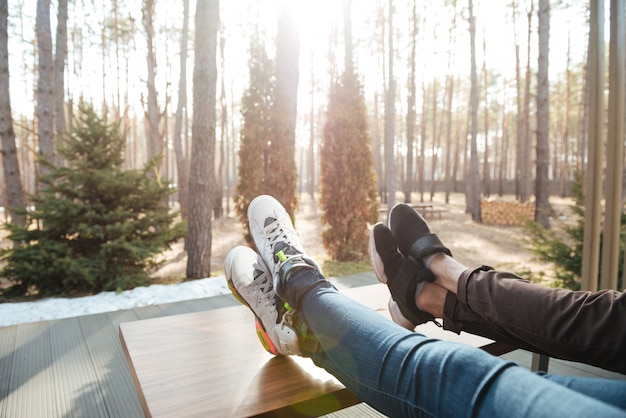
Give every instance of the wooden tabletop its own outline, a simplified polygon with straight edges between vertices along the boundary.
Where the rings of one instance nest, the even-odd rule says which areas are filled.
[[[124,323],[120,324],[120,337],[145,416],[157,417],[230,416],[250,416],[272,413],[287,416],[324,414],[359,402],[338,380],[307,358],[274,356],[265,351],[258,340],[255,332],[253,314],[244,305],[233,307]],[[387,317],[388,288],[383,285],[370,285],[342,291]],[[488,346],[493,341],[463,333],[459,336],[443,331],[432,324],[424,324],[416,329],[430,336],[458,341],[476,346]]]

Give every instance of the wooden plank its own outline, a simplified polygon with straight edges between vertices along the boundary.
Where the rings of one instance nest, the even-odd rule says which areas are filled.
[[[17,327],[13,326],[0,328],[0,417],[8,417],[7,404],[3,400],[8,398],[10,391],[11,371],[14,355]]]
[[[171,303],[166,303],[157,305],[162,311],[166,315],[175,315],[187,313],[192,312],[186,305],[182,303],[173,302]]]
[[[120,323],[133,321],[141,319],[137,315],[134,310],[130,309],[129,310],[111,311],[104,314],[111,322],[116,331],[116,333]]]
[[[55,399],[56,395],[53,388],[55,383],[52,368],[53,358],[51,354],[49,334],[49,324],[45,322],[35,322],[21,325],[17,328],[8,394],[6,398],[2,399],[3,409],[6,413],[5,417],[29,417],[62,416]]]
[[[355,417],[364,418],[385,418],[386,416],[377,411],[365,403],[362,403],[323,416],[320,418],[351,418]]]
[[[148,305],[150,306],[145,306],[132,309],[137,315],[141,319],[148,319],[161,317],[165,315],[165,313],[162,309],[157,306],[153,305]]]
[[[72,319],[49,321],[50,350],[53,361],[52,368],[54,375],[54,382],[53,386],[61,417],[106,417],[107,414],[102,393],[99,388],[97,376],[84,340],[84,336],[77,317]]]
[[[239,306],[241,304],[231,294],[222,295],[208,298],[197,299],[193,300],[188,300],[183,302],[190,310],[191,312],[195,312],[216,309],[235,306]]]
[[[121,345],[117,336],[117,326],[105,315],[89,315],[78,319],[84,336],[84,343],[89,353],[95,372],[98,389],[102,394],[104,408],[107,412],[107,416],[125,418],[139,417],[143,416],[140,404],[135,391],[134,386],[124,355]]]

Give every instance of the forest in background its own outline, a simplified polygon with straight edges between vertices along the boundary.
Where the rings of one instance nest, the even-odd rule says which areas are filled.
[[[66,124],[70,124],[78,103],[87,102],[124,120],[128,133],[126,160],[129,167],[140,167],[150,155],[147,131],[156,118],[165,156],[161,174],[177,183],[175,143],[177,106],[183,108],[181,132],[182,153],[189,154],[191,132],[190,83],[180,90],[181,53],[180,48],[184,15],[182,5],[148,0],[142,3],[119,0],[95,2],[69,1],[66,20],[67,50],[63,96]],[[395,92],[395,145],[401,184],[425,180],[463,180],[467,146],[470,84],[469,39],[466,2],[433,2],[413,14],[410,2],[395,2],[392,39]],[[487,179],[507,180],[526,179],[532,185],[533,147],[537,60],[537,1],[489,2],[476,2],[476,54],[479,76],[479,116],[478,142],[486,194],[498,193]],[[562,182],[561,193],[568,193],[566,182],[583,166],[586,149],[585,113],[586,109],[585,82],[587,7],[583,2],[552,2],[550,106],[551,179]],[[238,139],[241,126],[241,98],[246,85],[250,40],[261,33],[271,56],[280,7],[277,1],[222,2],[218,53],[217,164],[226,190],[233,190],[236,179]],[[297,2],[295,14],[301,27],[297,132],[296,139],[300,179],[315,191],[317,173],[307,173],[309,153],[315,161],[325,120],[330,81],[342,71],[341,2]],[[35,191],[37,138],[36,117],[38,66],[35,2],[9,1],[9,40],[12,107],[25,191]],[[380,159],[384,126],[384,105],[389,68],[388,1],[361,1],[353,9],[354,59],[366,100],[375,158]],[[407,180],[408,130],[412,130],[413,179]],[[193,62],[194,19],[188,23],[187,62]],[[49,26],[59,32],[58,5],[52,1]],[[410,93],[414,95],[415,114],[413,123],[407,123],[407,100]],[[525,201],[533,192],[520,183],[520,198]],[[148,71],[147,53],[149,43],[152,50],[152,71]],[[378,177],[382,182],[382,162],[377,161]],[[190,82],[192,66],[186,64],[186,77]],[[193,16],[195,3],[191,1],[189,15]]]
[[[331,88],[352,61],[364,101],[379,198],[384,203],[395,199],[394,189],[409,197],[416,190],[422,200],[432,199],[436,184],[447,193],[469,187],[468,212],[473,194],[486,196],[513,192],[521,203],[535,197],[538,172],[564,196],[576,173],[583,170],[588,159],[590,7],[577,1],[456,1],[404,2],[376,0],[354,2],[350,13],[351,45],[347,49],[342,2],[212,1],[169,3],[154,0],[89,2],[82,0],[5,1],[8,16],[8,74],[11,103],[20,180],[26,194],[37,193],[38,154],[55,160],[54,143],[70,129],[80,103],[89,103],[121,124],[127,134],[125,162],[127,168],[140,168],[153,156],[163,156],[157,175],[178,186],[178,200],[185,203],[189,172],[193,176],[193,124],[199,113],[194,107],[195,96],[214,98],[214,115],[209,115],[214,143],[209,147],[213,188],[213,216],[220,216],[235,194],[240,174],[239,151],[244,119],[241,101],[251,84],[253,40],[263,45],[272,64],[260,69],[272,78],[282,41],[292,41],[297,109],[294,125],[294,154],[299,192],[317,193],[320,181],[320,156]],[[199,44],[213,42],[213,87],[193,83]],[[281,18],[296,20],[281,31]],[[10,194],[6,173],[3,198]]]

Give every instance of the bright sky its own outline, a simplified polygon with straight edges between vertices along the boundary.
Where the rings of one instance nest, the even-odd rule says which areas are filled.
[[[341,0],[297,0],[288,2],[297,8],[301,33],[300,70],[300,112],[307,112],[310,105],[310,69],[312,56],[315,76],[323,84],[327,82],[329,38],[333,26],[338,30],[337,62],[341,64],[343,55],[343,22]],[[250,23],[258,19],[272,38],[276,32],[276,22],[280,12],[280,0],[221,1],[221,13],[226,41],[226,86],[237,101],[241,96],[247,79],[247,50],[251,32]],[[86,39],[83,55],[69,54],[66,87],[75,97],[80,92],[99,104],[102,96],[102,53],[100,45],[100,32],[103,16],[110,15],[110,3],[104,1],[90,4],[77,0],[70,5],[69,32],[78,27]],[[14,112],[33,113],[33,93],[36,88],[33,71],[36,62],[31,45],[25,45],[19,38],[34,39],[35,1],[28,1],[19,9],[17,0],[9,0],[11,90]],[[482,66],[482,38],[486,37],[486,58],[488,67],[512,78],[515,64],[513,27],[508,2],[500,0],[477,0],[475,4],[477,20],[477,65]],[[418,2],[419,27],[417,68],[419,72],[417,83],[445,75],[447,71],[448,32],[451,22],[450,7],[446,10],[438,0],[432,0],[425,6],[423,1]],[[375,22],[381,5],[387,7],[388,0],[353,0],[352,23],[355,62],[367,93],[382,89],[382,55],[372,52],[377,40]],[[567,39],[571,37],[573,62],[582,62],[586,44],[585,4],[573,1],[574,5],[560,6],[552,11],[550,64],[552,77],[565,70]],[[129,98],[130,104],[140,111],[141,94],[145,94],[145,41],[141,19],[140,2],[132,2],[122,12],[133,16],[139,33],[134,40],[135,53],[130,55]],[[173,97],[170,109],[175,110],[179,51],[178,35],[166,45],[163,35],[158,35],[158,65],[157,85],[162,104],[168,90]],[[411,3],[395,0],[395,43],[400,50],[395,59],[394,70],[399,90],[406,84],[410,35]],[[455,72],[460,75],[469,73],[469,44],[466,1],[458,0],[455,58]],[[156,4],[156,27],[182,27],[182,4],[158,0]],[[112,59],[105,64],[107,98],[111,101],[115,91],[115,64]],[[522,62],[525,62],[527,19],[523,13],[517,23],[521,44]],[[51,23],[53,38],[56,27],[56,8],[53,0]],[[191,0],[190,26],[193,30],[195,1]],[[191,86],[192,60],[188,64],[188,82]],[[317,101],[321,106],[327,92],[323,91]],[[536,34],[530,41],[536,55]],[[531,56],[532,63],[536,63],[536,56]],[[122,73],[126,64],[121,61]],[[80,76],[74,76],[75,67]],[[189,47],[193,50],[193,37]],[[166,73],[170,83],[166,85]],[[126,88],[122,79],[122,89]]]

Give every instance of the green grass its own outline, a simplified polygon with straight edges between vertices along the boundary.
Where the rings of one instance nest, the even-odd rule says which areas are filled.
[[[325,260],[322,264],[323,273],[327,277],[336,277],[371,271],[372,267],[370,261],[342,262],[330,260]]]

